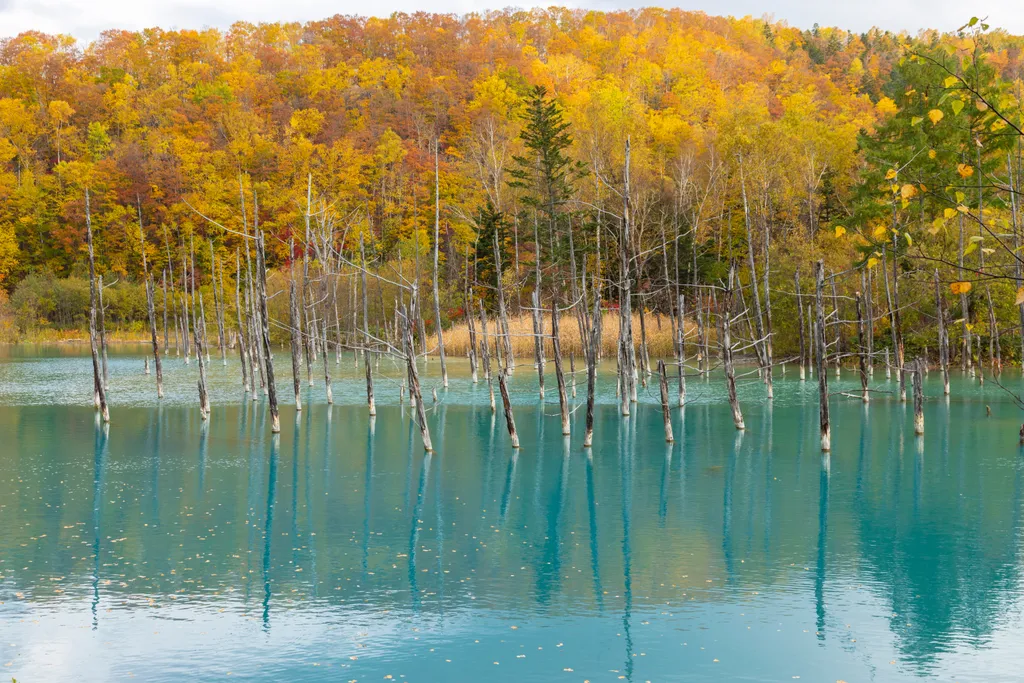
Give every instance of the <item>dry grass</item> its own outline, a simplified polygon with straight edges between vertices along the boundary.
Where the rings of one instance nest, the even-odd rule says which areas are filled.
[[[646,319],[648,349],[650,356],[666,358],[674,355],[671,324],[669,318],[648,313]],[[533,321],[531,315],[511,316],[509,322],[513,351],[516,358],[532,357],[534,353]],[[578,325],[574,316],[564,315],[560,318],[560,341],[563,354],[583,355]],[[445,353],[454,356],[466,356],[469,348],[469,335],[466,323],[462,322],[444,331]],[[605,312],[602,316],[602,355],[615,358],[619,328],[619,316],[617,312]],[[638,312],[633,314],[634,339],[638,345],[640,341],[640,320]],[[695,324],[686,320],[687,339],[692,342],[696,334]],[[551,329],[550,314],[543,317],[543,328],[546,335],[550,336]],[[496,327],[494,318],[488,317],[488,335],[493,338]],[[546,353],[549,359],[552,353],[550,338],[545,343]],[[428,346],[433,349],[436,345],[436,337],[431,336]],[[482,341],[480,326],[477,319],[476,329],[478,340]]]

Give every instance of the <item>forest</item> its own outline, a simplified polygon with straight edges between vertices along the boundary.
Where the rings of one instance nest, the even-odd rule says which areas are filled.
[[[86,47],[67,37],[28,33],[0,41],[0,331],[7,340],[58,338],[86,328],[152,342],[158,374],[160,353],[239,349],[245,386],[273,385],[271,344],[291,342],[297,402],[301,359],[310,380],[319,354],[329,393],[328,352],[364,352],[372,410],[371,354],[462,356],[501,379],[530,354],[544,394],[544,370],[551,362],[562,394],[564,361],[617,359],[623,399],[654,373],[658,357],[678,368],[680,403],[687,371],[724,367],[731,380],[733,354],[754,360],[770,394],[774,366],[860,362],[864,382],[879,361],[903,380],[908,357],[997,373],[1024,348],[1024,275],[1020,258],[1023,40],[974,17],[958,29],[907,34],[793,28],[784,22],[658,9],[606,12],[553,8],[456,16],[420,13],[383,19],[340,16],[304,24],[236,24],[227,31],[108,31]]]

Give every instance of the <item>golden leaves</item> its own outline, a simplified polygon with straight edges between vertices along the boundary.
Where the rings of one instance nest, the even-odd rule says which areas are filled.
[[[912,198],[917,195],[917,188],[912,184],[908,183],[903,185],[900,189],[900,194],[902,198],[906,200]]]
[[[944,114],[941,110],[937,109],[933,109],[928,112],[927,116],[933,125],[937,125],[943,118]]]
[[[950,284],[950,291],[954,294],[958,295],[965,294],[971,290],[972,286],[971,282],[962,281],[958,282],[954,282]]]
[[[879,258],[872,256],[867,259],[867,268],[871,269],[875,267],[879,262]]]
[[[835,235],[838,239],[839,238],[845,235],[847,231],[845,227],[841,226],[836,226],[835,229]]]
[[[974,167],[968,164],[961,163],[957,165],[957,171],[959,175],[963,178],[970,178],[974,173]]]
[[[888,229],[885,225],[879,225],[874,228],[872,232],[872,236],[875,240],[879,240],[887,236]]]
[[[1015,305],[1019,305],[1024,304],[1024,286],[1018,288],[1017,293],[1016,291]]]
[[[897,171],[894,169],[890,169],[886,172],[885,179],[887,180],[891,180],[897,177]]]
[[[959,99],[953,99],[950,103],[951,108],[954,114],[958,116],[964,107],[963,101]]]

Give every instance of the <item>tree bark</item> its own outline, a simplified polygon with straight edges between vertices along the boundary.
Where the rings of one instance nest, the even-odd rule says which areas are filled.
[[[827,452],[831,450],[831,434],[828,398],[827,361],[824,308],[823,303],[824,273],[824,262],[820,260],[815,263],[815,302],[817,323],[815,333],[816,359],[819,389],[819,417],[821,444],[821,450]]]

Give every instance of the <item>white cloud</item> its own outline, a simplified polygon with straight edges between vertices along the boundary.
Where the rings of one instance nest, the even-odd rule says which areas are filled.
[[[235,21],[305,21],[319,19],[336,14],[369,14],[385,16],[393,12],[429,11],[463,13],[476,10],[499,9],[512,3],[500,0],[385,0],[371,4],[317,0],[291,0],[284,4],[276,0],[220,0],[215,4],[190,0],[0,0],[0,36],[9,36],[28,30],[70,34],[82,40],[93,40],[102,30],[115,28],[135,30],[155,26],[167,29],[212,27],[225,28]],[[1024,33],[1024,12],[1020,12],[1018,0],[981,0],[968,7],[957,0],[861,0],[857,2],[829,0],[687,0],[677,6],[716,14],[761,16],[767,14],[796,26],[809,28],[814,23],[860,31],[876,26],[887,29],[916,31],[922,28],[954,29],[968,20],[971,14],[989,17],[990,23],[1016,33]],[[600,9],[635,7],[658,3],[636,2],[632,0],[565,0],[564,5]]]

